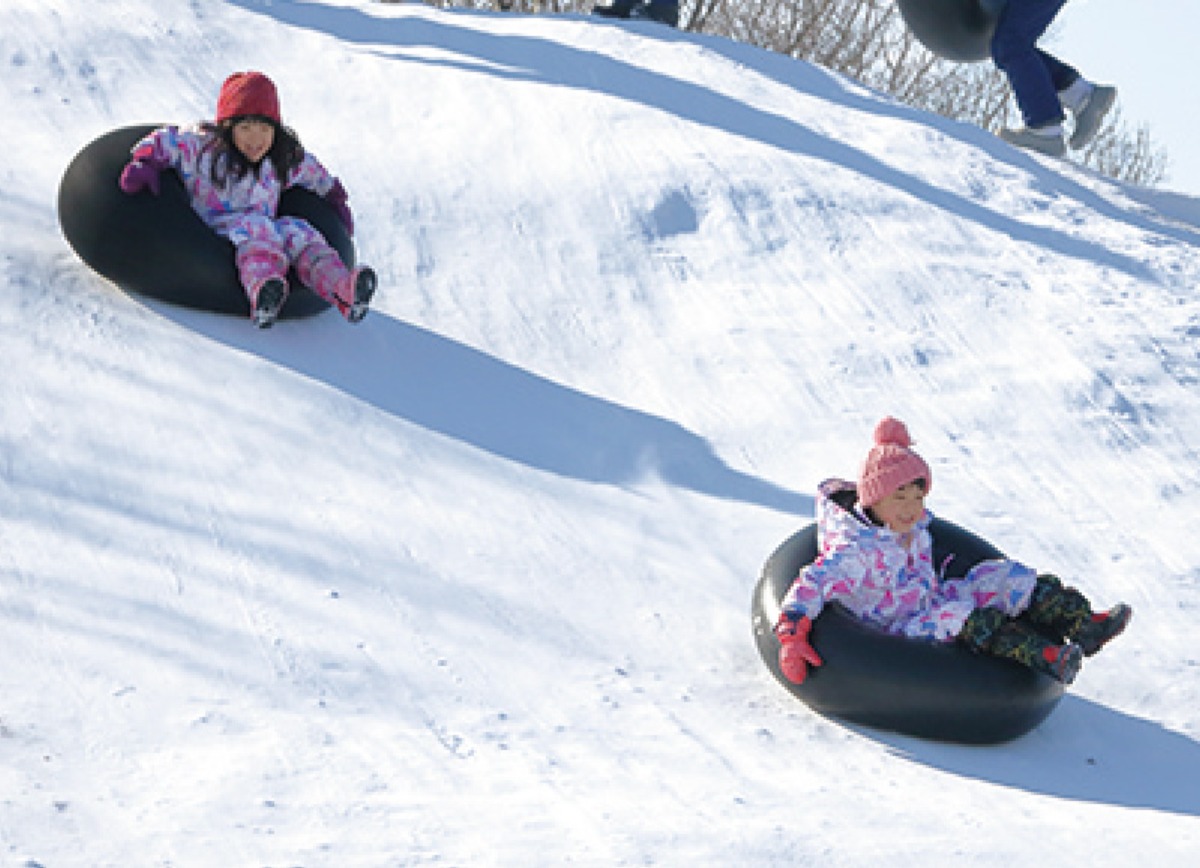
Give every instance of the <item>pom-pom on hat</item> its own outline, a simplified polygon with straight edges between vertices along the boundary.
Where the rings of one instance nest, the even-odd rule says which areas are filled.
[[[272,81],[263,73],[250,71],[234,73],[225,80],[219,94],[217,106],[216,122],[220,123],[229,119],[246,116],[255,116],[267,118],[277,124],[281,123],[280,107],[276,88]]]
[[[875,446],[870,450],[861,470],[857,486],[859,500],[863,507],[871,507],[900,488],[919,479],[925,479],[925,492],[931,491],[932,479],[929,465],[911,448],[912,442],[905,424],[890,416],[883,419],[877,424],[874,434]]]

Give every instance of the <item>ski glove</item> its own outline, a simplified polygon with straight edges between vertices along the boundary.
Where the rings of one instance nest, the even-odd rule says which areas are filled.
[[[119,179],[119,185],[125,194],[134,194],[144,189],[149,189],[152,194],[156,196],[160,194],[160,173],[168,165],[155,155],[152,146],[148,144],[137,149],[133,154],[133,158],[124,168]]]
[[[806,616],[795,619],[784,613],[775,629],[781,644],[779,655],[780,670],[791,683],[800,684],[805,680],[808,666],[822,666],[823,662],[809,642],[808,637],[811,627],[811,620]]]
[[[353,236],[354,227],[352,214],[348,205],[348,195],[340,180],[335,179],[334,184],[325,197],[326,201],[332,206],[345,228],[348,235]]]

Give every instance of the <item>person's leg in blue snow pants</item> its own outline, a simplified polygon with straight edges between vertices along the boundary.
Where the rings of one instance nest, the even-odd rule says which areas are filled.
[[[994,64],[1006,74],[1027,128],[1036,128],[1062,121],[1066,119],[1057,94],[1079,78],[1079,72],[1035,45],[1065,4],[1066,0],[1009,0],[999,17],[990,48]]]

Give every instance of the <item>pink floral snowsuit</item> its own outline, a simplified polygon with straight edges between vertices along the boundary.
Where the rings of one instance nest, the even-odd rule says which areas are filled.
[[[262,284],[271,277],[285,278],[289,267],[294,262],[301,280],[329,302],[337,302],[335,296],[353,280],[339,256],[317,229],[302,218],[276,215],[282,191],[297,184],[321,196],[327,195],[337,181],[314,156],[306,152],[302,162],[281,182],[269,158],[264,159],[257,173],[251,172],[240,178],[229,176],[221,187],[212,181],[213,136],[198,129],[169,126],[151,132],[132,149],[135,153],[148,146],[156,163],[169,165],[180,175],[194,210],[208,226],[234,244],[239,275],[252,305]]]
[[[855,490],[853,483],[831,478],[819,487],[817,501],[819,555],[814,563],[803,568],[783,600],[783,611],[815,620],[826,603],[837,601],[863,620],[889,633],[946,643],[956,638],[973,609],[991,607],[1013,618],[1027,608],[1037,579],[1035,570],[1009,559],[984,561],[973,567],[964,578],[947,580],[937,574],[932,561],[932,542],[928,529],[932,516],[927,510],[919,521],[907,547],[899,534],[876,525],[857,513],[857,505],[851,512],[831,498],[835,493]]]

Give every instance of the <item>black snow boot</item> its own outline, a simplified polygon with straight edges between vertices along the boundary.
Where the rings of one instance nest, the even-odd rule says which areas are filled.
[[[1097,653],[1106,643],[1124,631],[1132,616],[1132,608],[1126,604],[1120,603],[1104,613],[1093,614],[1082,624],[1069,635],[1070,639],[1081,646],[1085,655],[1090,657]]]
[[[347,320],[351,323],[358,323],[366,316],[371,301],[376,291],[377,281],[376,273],[369,267],[362,267],[355,272],[354,279],[354,300],[345,313]]]
[[[1036,627],[1080,645],[1085,655],[1090,657],[1123,631],[1131,619],[1132,609],[1122,602],[1107,612],[1095,613],[1086,597],[1075,588],[1063,586],[1060,580],[1051,574],[1038,575],[1037,584],[1032,595],[1030,605],[1022,617]]]
[[[261,329],[270,328],[277,319],[287,297],[288,289],[286,282],[279,278],[269,278],[258,290],[254,303],[252,318],[254,325]]]

